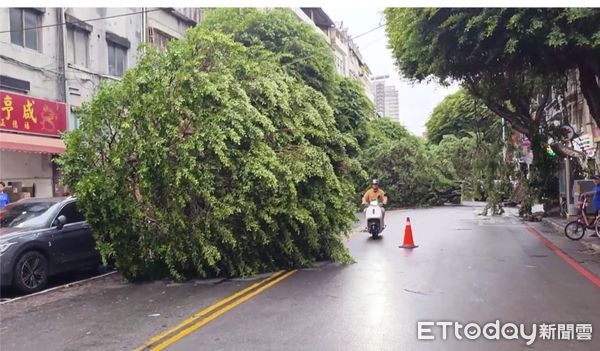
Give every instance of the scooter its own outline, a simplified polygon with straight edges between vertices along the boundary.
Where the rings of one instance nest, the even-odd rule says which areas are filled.
[[[382,231],[385,227],[383,223],[383,213],[382,209],[378,200],[372,200],[369,204],[365,210],[365,214],[367,225],[367,231],[371,234],[372,238],[377,238]]]

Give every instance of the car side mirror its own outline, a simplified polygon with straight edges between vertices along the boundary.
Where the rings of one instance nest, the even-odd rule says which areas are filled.
[[[67,222],[67,218],[63,215],[60,215],[57,219],[57,229],[62,229]]]

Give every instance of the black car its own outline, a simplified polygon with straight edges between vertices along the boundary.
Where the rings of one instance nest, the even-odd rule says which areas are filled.
[[[29,293],[41,290],[47,283],[49,276],[70,271],[85,270],[97,268],[101,262],[101,258],[96,249],[95,240],[87,223],[77,208],[75,198],[69,197],[57,197],[53,198],[37,198],[25,199],[8,205],[0,209],[0,286],[12,286],[22,292]]]

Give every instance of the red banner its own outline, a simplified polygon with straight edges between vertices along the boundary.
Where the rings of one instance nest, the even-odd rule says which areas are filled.
[[[0,130],[14,131],[22,133],[36,134],[54,136],[58,136],[67,129],[67,121],[66,117],[67,113],[66,104],[48,100],[39,99],[24,95],[0,91]]]

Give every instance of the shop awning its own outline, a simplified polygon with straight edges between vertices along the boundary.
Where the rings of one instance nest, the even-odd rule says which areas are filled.
[[[30,135],[0,132],[0,149],[2,150],[22,152],[40,153],[51,154],[61,154],[65,152],[66,147],[62,139],[56,138]]]

